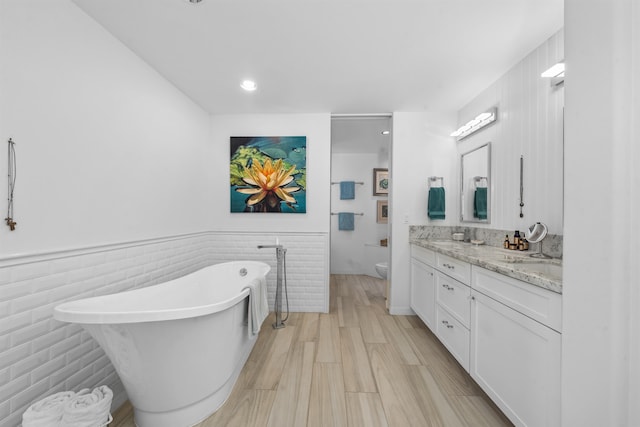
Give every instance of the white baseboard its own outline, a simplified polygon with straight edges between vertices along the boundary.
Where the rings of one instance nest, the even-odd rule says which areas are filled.
[[[389,307],[389,313],[392,315],[415,315],[415,312],[409,307],[396,307],[393,306]]]

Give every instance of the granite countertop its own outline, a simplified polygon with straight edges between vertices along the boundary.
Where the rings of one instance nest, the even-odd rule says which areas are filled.
[[[558,259],[542,259],[530,257],[531,251],[523,252],[515,251],[484,245],[475,245],[468,243],[446,240],[433,240],[412,238],[409,243],[444,254],[469,263],[531,284],[558,293],[562,294],[562,262]]]

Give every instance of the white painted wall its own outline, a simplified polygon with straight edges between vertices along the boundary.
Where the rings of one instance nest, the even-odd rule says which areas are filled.
[[[630,276],[635,279],[630,281],[629,295],[630,307],[630,329],[628,334],[630,350],[628,360],[629,394],[627,400],[629,417],[627,422],[631,425],[640,425],[640,406],[636,404],[640,399],[640,342],[640,288],[634,285],[640,276],[640,263],[631,261]],[[638,141],[640,137],[640,120],[636,120],[640,113],[640,83],[638,77],[640,70],[640,31],[634,31],[630,37],[630,50],[635,53],[630,57],[629,79],[633,82],[632,89],[628,92],[631,99],[631,104],[628,109],[626,119],[631,121],[630,126],[630,141]],[[632,2],[631,12],[627,15],[631,21],[629,26],[636,29],[640,28],[640,8],[637,4]],[[630,169],[630,180],[632,189],[640,188],[640,171],[633,165]],[[636,239],[632,239],[629,255],[631,260],[640,260],[640,242]],[[637,218],[640,211],[640,199],[636,190],[630,201],[630,208]],[[636,163],[640,157],[640,147],[635,143],[631,143],[629,158]],[[626,31],[628,31],[629,20],[627,22]]]
[[[640,370],[640,294],[638,290],[640,249],[635,233],[640,212],[640,175],[637,170],[640,154],[638,147],[640,66],[640,6],[636,0],[598,1],[565,0],[567,66],[566,99],[565,215],[563,295],[562,424],[568,426],[640,426]]]
[[[211,201],[212,207],[209,225],[212,229],[228,231],[233,230],[239,231],[274,232],[280,231],[319,232],[328,233],[330,226],[330,187],[331,131],[330,114],[276,114],[254,115],[212,115],[212,144],[215,155],[207,159],[206,168],[211,171],[214,190],[202,195]],[[262,214],[230,213],[229,180],[230,136],[307,136],[307,212],[298,214]]]
[[[461,154],[491,141],[492,164],[491,207],[491,223],[486,225],[473,224],[480,227],[510,230],[523,230],[537,221],[546,223],[551,234],[563,234],[563,124],[564,86],[550,87],[549,80],[540,78],[541,73],[564,58],[564,34],[561,30],[532,52],[458,112],[458,126],[465,123],[491,107],[497,106],[499,118],[496,123],[476,133],[457,144]],[[520,194],[519,165],[520,155],[524,155],[524,218],[519,218],[519,198]]]
[[[331,182],[350,181],[364,182],[363,186],[356,184],[356,196],[354,200],[340,200],[340,185],[331,185],[331,212],[345,212],[364,213],[364,216],[355,216],[355,231],[338,231],[338,216],[331,216],[331,274],[367,274],[377,276],[374,269],[375,263],[383,260],[379,258],[385,253],[388,262],[388,248],[377,251],[364,245],[379,246],[380,240],[388,237],[388,224],[380,224],[376,222],[377,200],[387,200],[387,197],[373,196],[372,184],[374,168],[388,168],[388,158],[381,159],[378,153],[333,153],[331,167]]]
[[[410,261],[409,224],[456,225],[459,214],[457,199],[459,181],[456,168],[457,150],[454,139],[449,136],[455,126],[455,113],[446,114],[428,113],[394,112],[393,117],[393,140],[391,152],[391,189],[390,193],[391,253],[390,278],[391,282],[390,310],[391,314],[413,314],[410,305]],[[443,176],[446,196],[446,220],[430,221],[427,216],[428,176]]]
[[[12,233],[3,223],[0,227],[0,256],[131,240],[199,231],[210,225],[213,201],[210,197],[213,174],[208,165],[215,155],[210,144],[210,116],[180,92],[68,0],[3,0],[0,4],[0,57],[3,63],[0,78],[0,139],[3,144],[0,153],[0,164],[6,165],[6,141],[10,136],[15,140],[18,166],[15,194],[15,219],[19,225]],[[6,207],[5,196],[3,192],[3,219]]]

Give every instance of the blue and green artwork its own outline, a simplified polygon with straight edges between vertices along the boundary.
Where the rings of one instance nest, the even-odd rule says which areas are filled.
[[[306,136],[284,136],[282,137],[230,137],[230,184],[231,212],[261,212],[306,213]]]

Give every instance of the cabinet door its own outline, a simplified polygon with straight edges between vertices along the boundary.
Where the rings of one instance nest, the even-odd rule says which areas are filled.
[[[470,374],[515,425],[520,426],[560,426],[560,377],[561,355],[561,334],[506,306],[472,289],[471,327]]]
[[[414,311],[431,330],[435,332],[435,280],[433,268],[412,258],[411,261],[411,307]]]

